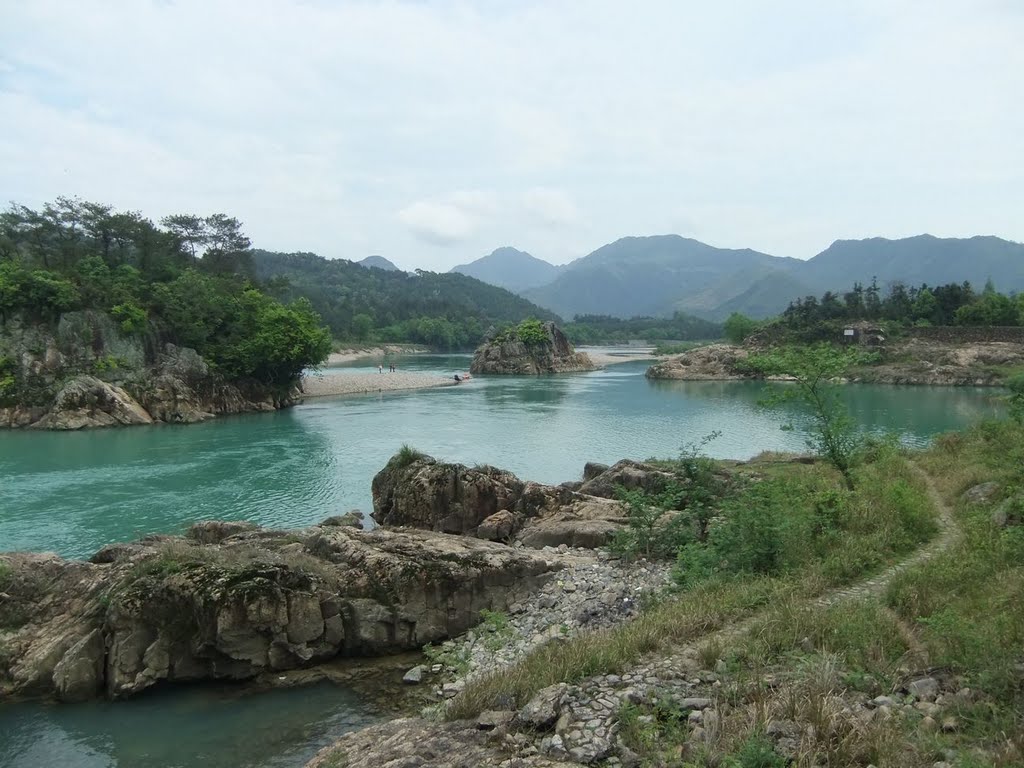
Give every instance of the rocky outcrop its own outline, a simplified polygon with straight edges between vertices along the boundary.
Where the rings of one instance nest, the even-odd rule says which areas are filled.
[[[140,337],[122,334],[117,324],[102,312],[66,312],[54,326],[26,324],[15,318],[0,324],[0,367],[13,378],[0,393],[0,427],[66,430],[154,423],[195,423],[218,415],[276,409],[293,403],[293,393],[272,392],[253,382],[231,384],[215,373],[194,350],[169,344],[159,346],[152,340],[146,345]],[[147,355],[146,347],[158,346]]]
[[[151,424],[153,420],[149,413],[122,388],[90,376],[80,376],[70,380],[61,387],[50,409],[43,417],[31,424],[32,429],[76,430],[81,428]]]
[[[849,379],[856,382],[928,386],[1002,386],[1006,373],[1024,364],[1024,344],[1008,342],[977,342],[956,344],[920,338],[912,338],[889,347],[877,365],[867,366],[856,370]]]
[[[591,371],[597,368],[586,354],[576,352],[563,333],[553,322],[545,322],[542,327],[547,338],[533,342],[525,342],[512,333],[489,339],[476,350],[470,368],[472,374],[481,374],[533,375],[554,373]]]
[[[740,347],[726,344],[714,344],[695,348],[652,366],[646,372],[646,377],[650,379],[703,380],[731,380],[752,378],[751,374],[743,370],[740,364],[749,355],[748,351]]]
[[[597,547],[605,545],[626,522],[625,513],[616,496],[619,486],[654,493],[661,492],[674,477],[671,473],[640,462],[625,459],[612,466],[588,465],[589,479],[578,489],[522,481],[510,472],[489,466],[469,467],[459,464],[442,463],[428,456],[415,457],[399,453],[373,479],[374,520],[382,526],[405,526],[449,533],[470,535],[496,541],[514,541],[528,547],[541,548],[547,546]]]
[[[274,531],[233,523],[205,523],[193,528],[187,537],[158,537],[98,553],[93,562],[67,561],[52,555],[10,554],[0,556],[4,581],[0,610],[4,653],[0,655],[0,695],[50,695],[69,700],[104,694],[112,698],[131,696],[161,681],[252,678],[267,672],[303,667],[336,656],[373,656],[409,650],[459,634],[479,622],[482,609],[502,611],[540,587],[556,564],[500,544],[421,531],[359,530],[345,526],[319,526],[293,531]]]

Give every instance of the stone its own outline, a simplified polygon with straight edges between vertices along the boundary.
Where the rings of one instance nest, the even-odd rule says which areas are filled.
[[[579,493],[616,500],[620,488],[631,490],[641,490],[648,493],[658,493],[664,490],[667,485],[676,479],[671,473],[641,462],[626,459],[618,462],[586,482],[581,486]]]
[[[712,700],[704,697],[687,697],[679,700],[679,707],[683,710],[702,710],[706,709],[712,705]]]
[[[519,527],[519,521],[513,513],[507,510],[501,510],[485,518],[477,528],[476,535],[480,538],[493,541],[507,541]]]
[[[94,376],[82,375],[73,378],[64,384],[57,394],[49,412],[30,427],[38,429],[77,430],[83,428],[151,424],[153,420],[149,413],[121,387],[102,381]]]
[[[352,510],[342,515],[331,516],[325,519],[319,524],[322,526],[345,526],[357,528],[364,528],[364,514],[359,510]]]
[[[517,718],[519,722],[536,730],[541,731],[551,728],[557,720],[562,704],[562,700],[568,688],[567,684],[561,683],[543,689],[537,692],[530,700],[518,713]]]
[[[488,710],[481,713],[477,720],[477,728],[483,730],[494,730],[506,726],[515,718],[515,711],[497,710]]]
[[[989,503],[998,492],[1001,486],[998,482],[990,481],[973,486],[967,490],[961,495],[961,499],[968,504],[980,504]]]
[[[884,695],[880,695],[871,700],[870,705],[876,707],[887,707],[892,708],[898,706],[896,701],[891,697]]]
[[[105,654],[105,650],[102,632],[98,629],[94,629],[65,652],[53,670],[52,679],[54,691],[58,698],[64,701],[80,701],[94,697],[102,688]]]
[[[1024,524],[1024,494],[1018,494],[1002,501],[995,510],[993,510],[991,517],[993,525],[999,528],[1005,528]]]
[[[407,671],[403,677],[403,683],[411,685],[420,684],[423,680],[427,670],[426,666],[418,665]]]
[[[909,683],[906,688],[908,694],[921,701],[929,702],[934,700],[939,692],[939,685],[938,681],[930,677],[923,677],[915,680]]]
[[[938,722],[930,716],[926,716],[919,722],[919,729],[926,733],[930,733],[935,732],[938,728]]]
[[[372,656],[415,650],[466,631],[480,622],[482,609],[501,611],[543,586],[561,565],[500,544],[425,531],[315,527],[301,533],[258,529],[232,534],[232,524],[208,523],[191,532],[194,537],[155,537],[134,544],[133,556],[99,564],[24,553],[4,555],[16,583],[39,584],[32,621],[6,633],[7,647],[16,650],[9,663],[21,672],[0,681],[3,696],[32,692],[72,698],[103,694],[113,698],[129,697],[163,680],[248,679],[272,670],[294,669],[333,656]],[[171,556],[189,567],[146,572],[144,562]]]
[[[200,521],[190,526],[184,536],[201,544],[219,544],[225,539],[238,534],[257,530],[259,526],[253,523],[245,521]]]

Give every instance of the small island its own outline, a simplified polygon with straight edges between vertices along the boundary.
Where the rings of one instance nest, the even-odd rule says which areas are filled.
[[[470,368],[472,374],[534,375],[573,372],[596,371],[597,367],[586,353],[577,352],[561,330],[552,322],[543,322],[529,318],[517,326],[495,333],[489,333],[483,344],[476,350]]]

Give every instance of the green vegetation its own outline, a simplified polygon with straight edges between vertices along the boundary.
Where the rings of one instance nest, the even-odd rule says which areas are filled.
[[[979,295],[968,282],[931,286],[909,287],[899,282],[891,283],[884,295],[875,280],[867,288],[856,282],[852,290],[841,295],[830,291],[823,294],[820,299],[810,296],[791,302],[775,324],[776,331],[784,331],[791,340],[805,342],[836,339],[846,322],[867,320],[878,324],[891,333],[910,326],[1017,326],[1024,325],[1024,294],[1009,296],[997,292],[990,282]]]
[[[841,476],[826,464],[749,465],[712,486],[701,480],[701,488],[716,488],[722,495],[702,511],[694,511],[689,520],[708,518],[703,537],[690,526],[665,524],[651,532],[651,552],[668,551],[684,529],[690,541],[680,547],[676,595],[652,604],[636,620],[607,630],[575,636],[562,643],[546,645],[515,664],[471,681],[446,712],[450,718],[468,717],[491,706],[506,693],[522,704],[537,690],[558,682],[573,682],[592,675],[620,672],[642,655],[690,641],[765,606],[808,597],[878,570],[927,539],[935,530],[925,491],[903,457],[894,450],[878,450],[859,469],[856,490],[847,490]],[[681,506],[672,519],[688,514],[685,503]],[[656,540],[660,530],[670,540],[667,545]],[[655,505],[662,497],[653,495],[646,501]],[[699,460],[691,448],[686,460]]]
[[[774,389],[769,397],[769,404],[798,399],[809,408],[812,418],[813,428],[808,441],[811,448],[824,457],[841,473],[848,487],[853,490],[854,481],[852,469],[855,458],[862,445],[862,440],[854,422],[839,397],[836,380],[855,366],[868,363],[868,356],[856,349],[835,347],[825,343],[800,348],[782,347],[763,354],[749,357],[746,362],[747,366],[764,376],[785,375],[793,378],[794,388]]]
[[[446,712],[452,718],[469,716],[510,694],[518,704],[548,685],[628,670],[640,657],[689,643],[703,668],[716,669],[718,682],[692,693],[713,699],[713,726],[704,713],[701,737],[676,699],[655,695],[651,703],[625,704],[619,711],[620,736],[645,766],[928,765],[943,761],[952,765],[1011,768],[1024,760],[1024,679],[1021,652],[1024,642],[1024,426],[1009,419],[944,436],[931,448],[909,458],[891,444],[874,446],[853,469],[857,482],[852,491],[828,463],[755,462],[732,469],[706,537],[683,547],[679,561],[689,566],[674,594],[652,604],[630,623],[542,647],[511,667],[472,681]],[[811,597],[857,581],[910,554],[937,531],[929,481],[952,508],[962,535],[921,563],[901,570],[874,588],[862,587],[833,602],[817,602]],[[936,706],[911,707],[902,691],[910,681],[931,673],[944,690]],[[862,704],[881,693],[893,700],[886,713]],[[779,728],[790,734],[790,746],[780,755]],[[964,493],[980,483],[994,483],[985,495]],[[665,522],[650,535],[675,536]],[[742,616],[753,616],[740,630],[731,627]],[[703,554],[705,567],[692,567]]]
[[[740,313],[734,312],[727,319],[723,325],[724,334],[727,340],[734,344],[740,344],[760,327],[761,323]]]
[[[398,468],[402,468],[422,459],[426,458],[426,454],[406,444],[403,444],[398,451],[388,464],[392,464]]]
[[[656,345],[652,353],[658,357],[679,355],[683,353],[712,343],[709,339],[699,341],[677,342],[664,342]]]
[[[669,341],[686,341],[716,339],[722,337],[722,325],[680,312],[674,312],[670,317],[653,317],[639,316],[625,319],[603,315],[576,315],[572,321],[561,327],[572,344],[604,344],[623,343],[638,340],[654,343]]]
[[[149,350],[159,349],[166,341],[196,349],[213,368],[231,380],[250,380],[273,387],[289,387],[303,368],[321,362],[330,351],[330,337],[307,301],[298,301],[284,307],[253,285],[250,247],[238,221],[219,213],[206,217],[183,215],[165,217],[160,228],[137,212],[118,212],[109,206],[60,197],[37,211],[16,204],[0,215],[0,321],[20,316],[30,323],[54,323],[61,314],[76,309],[107,313],[124,333],[141,337]],[[0,388],[11,390],[10,365],[0,372]]]
[[[414,273],[373,269],[342,259],[329,260],[310,253],[287,254],[253,250],[252,263],[256,276],[263,281],[267,291],[283,302],[306,298],[330,329],[335,339],[343,342],[420,343],[439,350],[469,349],[477,345],[489,327],[521,322],[526,316],[558,321],[557,316],[507,291],[458,273],[440,274],[419,270]]]
[[[1019,424],[1024,424],[1024,373],[1020,373],[1013,376],[1007,380],[1006,385],[1010,392],[1008,399],[1009,415]],[[0,365],[0,393],[2,390],[2,365]]]

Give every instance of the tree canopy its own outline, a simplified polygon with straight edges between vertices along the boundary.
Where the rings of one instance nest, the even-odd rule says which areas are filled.
[[[165,217],[159,227],[136,211],[119,212],[107,205],[61,197],[37,211],[16,203],[0,215],[0,322],[18,314],[31,322],[48,322],[71,310],[97,310],[113,316],[124,333],[142,335],[158,343],[169,342],[194,348],[215,368],[231,379],[254,379],[268,385],[290,384],[304,367],[321,362],[330,351],[331,337],[308,302],[298,301],[286,307],[262,292],[251,282],[250,244],[238,220],[219,213],[204,217],[186,214]]]

